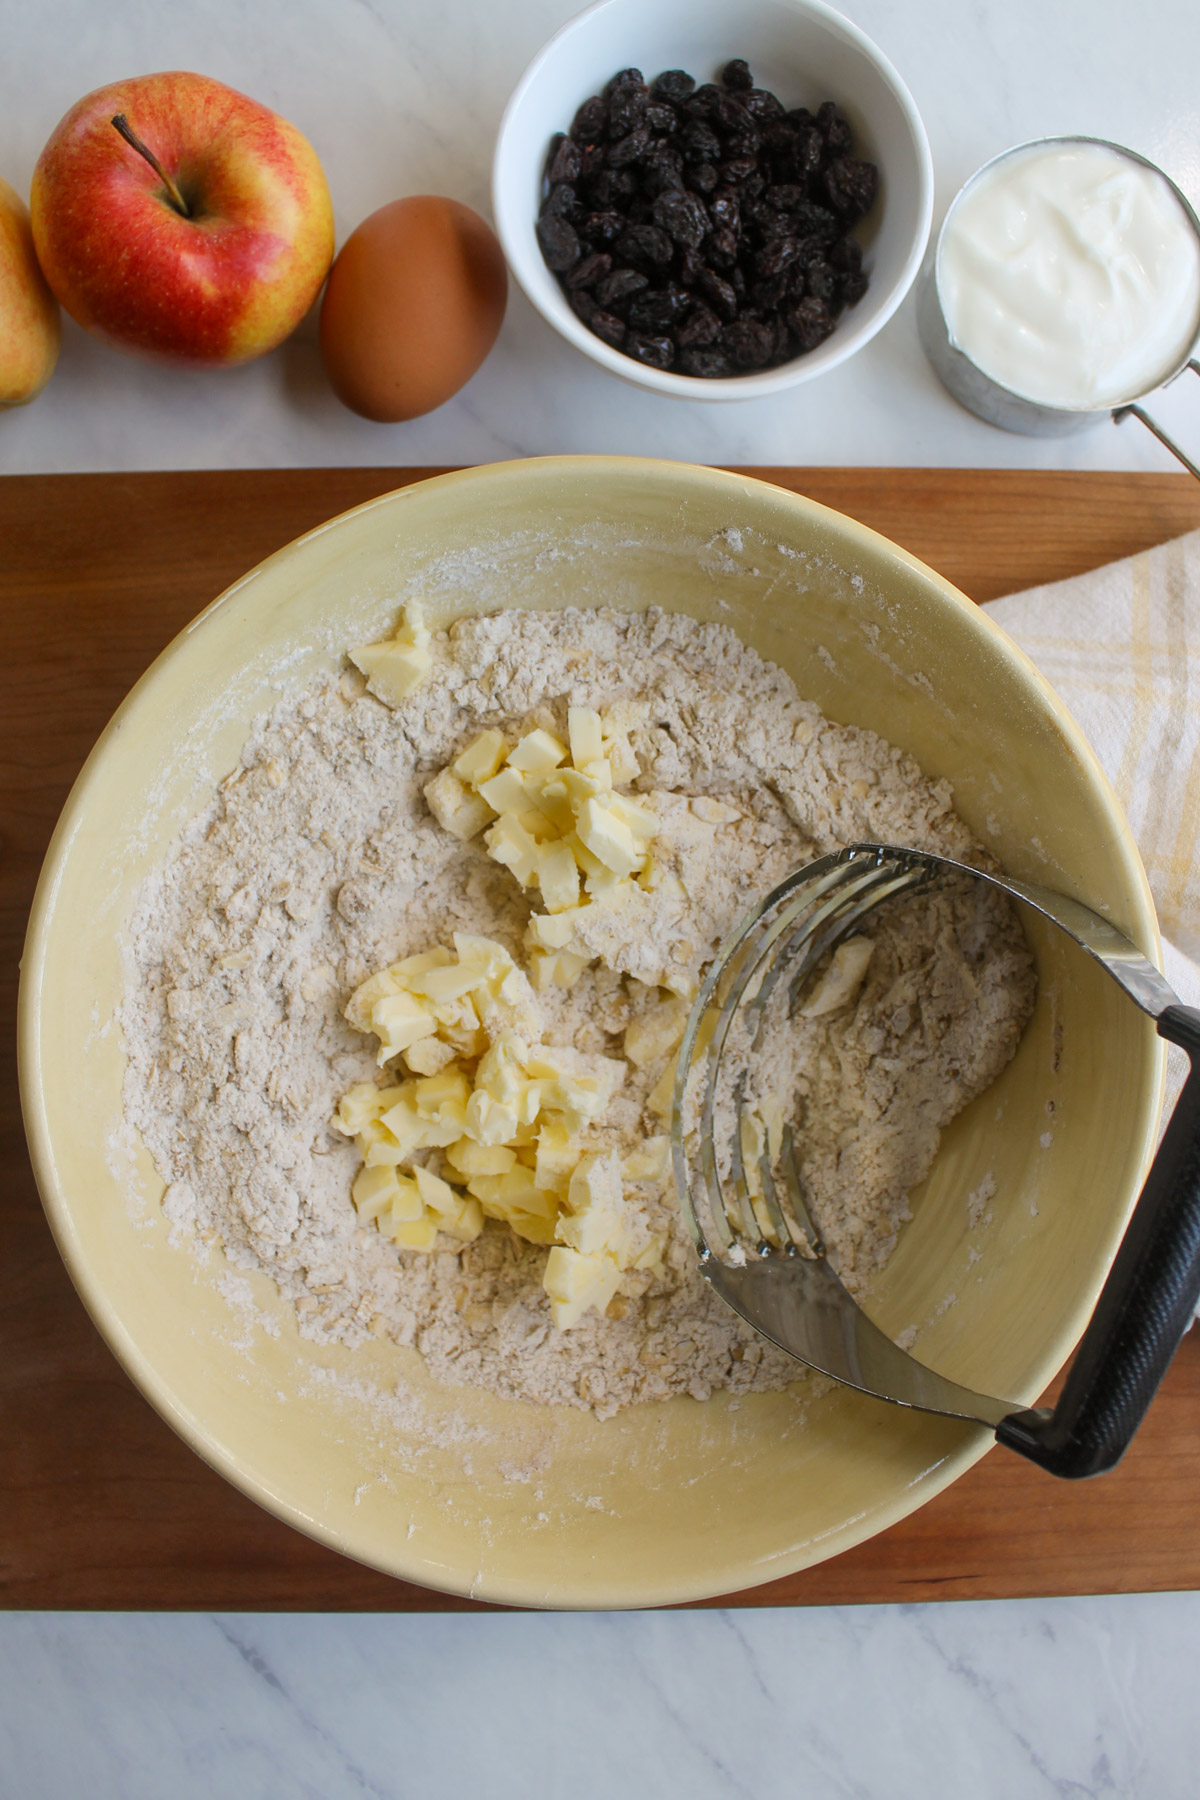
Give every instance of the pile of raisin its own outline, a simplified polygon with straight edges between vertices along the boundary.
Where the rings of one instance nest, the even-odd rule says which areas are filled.
[[[813,349],[831,333],[843,308],[860,300],[868,285],[853,227],[873,206],[879,184],[875,164],[853,157],[850,127],[832,103],[787,111],[775,95],[756,86],[745,60],[727,63],[718,83],[697,84],[684,70],[665,71],[648,85],[638,69],[624,69],[579,108],[568,135],[557,135],[550,148],[536,236],[546,264],[555,273],[577,315],[602,340],[648,366],[696,377],[727,377],[768,369]]]

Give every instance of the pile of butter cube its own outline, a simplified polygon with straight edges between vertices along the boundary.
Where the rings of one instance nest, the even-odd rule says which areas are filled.
[[[647,702],[619,701],[602,712],[575,705],[568,709],[568,744],[543,726],[529,730],[513,746],[499,729],[485,730],[424,788],[430,810],[443,827],[465,842],[482,832],[488,856],[509,869],[524,890],[538,890],[546,912],[532,915],[526,935],[534,986],[571,986],[593,956],[574,943],[583,908],[618,908],[627,903],[635,884],[652,890],[662,878],[649,849],[658,829],[654,813],[645,803],[619,791],[641,773],[627,733],[649,714]]]
[[[363,1163],[351,1190],[357,1213],[405,1249],[431,1250],[442,1235],[463,1245],[479,1235],[486,1216],[503,1221],[532,1243],[552,1246],[544,1277],[555,1323],[566,1330],[590,1307],[605,1310],[627,1270],[655,1270],[664,1245],[624,1196],[622,1177],[661,1179],[667,1175],[666,1139],[639,1153],[627,1170],[615,1153],[589,1149],[579,1135],[600,1120],[625,1071],[620,1061],[539,1042],[541,1012],[529,982],[502,944],[456,932],[453,952],[443,946],[405,959],[371,976],[355,990],[345,1013],[352,1026],[378,1036],[380,1067],[402,1059],[408,1075],[391,1086],[357,1083],[342,1097],[334,1122],[356,1141]],[[445,1174],[436,1173],[415,1158],[438,1151]]]

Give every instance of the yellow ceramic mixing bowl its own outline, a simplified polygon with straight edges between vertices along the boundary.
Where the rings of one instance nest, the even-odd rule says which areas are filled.
[[[1149,888],[1118,805],[1068,714],[1015,647],[945,581],[879,536],[815,504],[738,475],[650,461],[585,457],[519,462],[439,477],[362,506],[283,549],[229,590],[163,653],[114,717],[75,786],[49,851],[30,923],[21,990],[20,1051],[25,1116],[39,1185],[61,1251],[93,1319],[142,1391],[196,1451],[263,1506],[344,1553],[419,1583],[499,1601],[570,1607],[650,1605],[714,1595],[788,1573],[850,1547],[927,1501],[985,1451],[991,1434],[888,1407],[801,1376],[787,1393],[646,1404],[604,1423],[577,1409],[546,1409],[431,1383],[416,1354],[376,1340],[357,1350],[307,1344],[270,1284],[168,1244],[158,1180],[145,1152],[120,1139],[122,940],[141,884],[234,764],[255,714],[393,623],[400,599],[420,595],[433,622],[498,607],[661,606],[727,624],[787,670],[833,719],[876,729],[952,784],[957,808],[1013,874],[1065,889],[1104,911],[1152,955],[1158,945]],[[885,1329],[919,1326],[918,1355],[978,1390],[1031,1402],[1077,1340],[1118,1241],[1153,1144],[1161,1052],[1151,1024],[1058,933],[1032,933],[1042,975],[1038,1010],[1012,1065],[953,1125],[872,1306]]]

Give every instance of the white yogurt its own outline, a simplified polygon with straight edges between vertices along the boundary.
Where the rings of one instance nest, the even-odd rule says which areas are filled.
[[[1068,409],[1103,409],[1152,390],[1184,362],[1200,333],[1200,240],[1177,196],[1163,175],[1117,150],[1100,144],[1069,140],[1017,150],[983,171],[958,200],[945,223],[938,256],[938,291],[953,341],[982,371],[1009,391],[1035,402]]]

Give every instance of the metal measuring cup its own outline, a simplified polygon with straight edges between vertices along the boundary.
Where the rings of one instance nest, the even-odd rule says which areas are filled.
[[[999,164],[1047,145],[1097,144],[1150,169],[1168,183],[1200,243],[1200,220],[1178,186],[1154,162],[1130,149],[1102,138],[1072,134],[1036,139],[1004,151],[981,166],[959,190],[949,207],[919,281],[917,307],[918,331],[926,356],[945,387],[961,404],[987,422],[1013,432],[1038,436],[1054,436],[1086,429],[1108,416],[1118,423],[1130,415],[1139,419],[1192,475],[1200,479],[1200,468],[1140,404],[1147,394],[1171,382],[1188,369],[1200,375],[1196,342],[1171,371],[1140,392],[1128,396],[1116,405],[1097,408],[1053,406],[1021,396],[986,374],[954,339],[945,315],[940,282],[941,251],[948,225],[965,197]]]

